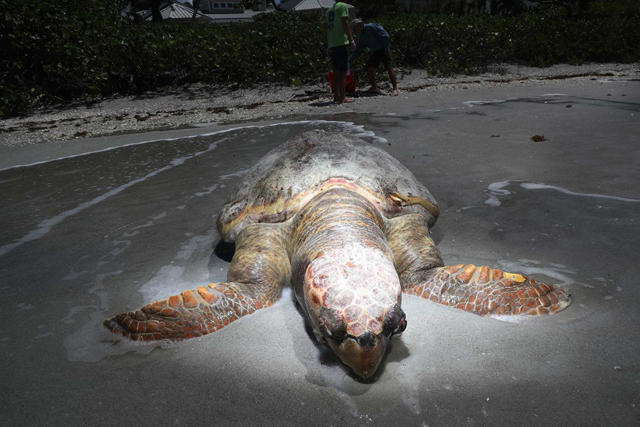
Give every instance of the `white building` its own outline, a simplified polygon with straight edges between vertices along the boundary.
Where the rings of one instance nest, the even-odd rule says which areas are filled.
[[[200,10],[206,13],[214,14],[223,13],[243,13],[245,8],[236,7],[237,3],[230,1],[208,0],[202,0],[200,4]]]
[[[180,3],[174,3],[170,2],[161,6],[160,13],[162,16],[163,22],[168,22],[186,24],[191,23],[193,18],[193,9],[183,5]],[[211,22],[210,18],[201,12],[197,12],[196,19],[200,22]],[[150,10],[141,14],[143,21],[150,22],[152,21],[152,11]]]

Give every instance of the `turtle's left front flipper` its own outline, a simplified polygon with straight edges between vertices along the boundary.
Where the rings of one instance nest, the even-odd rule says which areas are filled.
[[[228,274],[228,282],[211,284],[182,292],[167,299],[153,302],[134,312],[124,312],[105,320],[104,325],[112,331],[123,335],[135,341],[178,340],[200,336],[217,331],[243,316],[251,314],[257,310],[272,305],[280,296],[282,287],[290,283],[291,267],[288,255],[289,234],[285,225],[279,224],[250,224],[242,230],[236,242],[236,249]]]
[[[167,299],[153,302],[134,312],[124,312],[105,320],[104,325],[113,332],[120,334],[134,341],[180,340],[202,336],[216,331],[228,325],[232,322],[259,309],[270,306],[276,299],[250,284],[236,283],[214,283],[207,286],[202,286],[197,289],[184,291],[180,294],[172,296]]]
[[[394,254],[396,267],[404,293],[420,296],[431,301],[481,315],[532,315],[557,313],[570,305],[570,296],[562,286],[539,283],[534,279],[486,267],[478,267],[471,265],[444,266],[440,254],[430,236],[426,219],[420,215],[407,215],[389,220],[386,224],[386,234]]]

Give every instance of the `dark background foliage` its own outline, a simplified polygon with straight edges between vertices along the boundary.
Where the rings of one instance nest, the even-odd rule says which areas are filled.
[[[289,13],[275,13],[260,15],[253,24],[215,25],[137,24],[122,16],[126,1],[80,0],[49,0],[45,2],[24,2],[12,0],[0,0],[0,116],[4,117],[27,112],[38,106],[118,93],[126,94],[191,83],[238,87],[262,83],[303,84],[325,80],[328,69],[323,22],[317,17],[304,17]],[[461,10],[455,8],[456,0],[452,0],[436,10],[402,13],[396,8],[370,10],[391,35],[395,62],[400,67],[426,69],[430,74],[477,73],[489,64],[503,62],[535,66],[548,66],[559,63],[579,64],[586,62],[635,62],[640,60],[640,3],[636,0],[592,0],[587,11],[581,9],[568,20],[565,8],[553,4],[541,6],[534,11],[517,10],[512,13],[478,13],[470,4]],[[364,58],[355,66],[361,68]]]

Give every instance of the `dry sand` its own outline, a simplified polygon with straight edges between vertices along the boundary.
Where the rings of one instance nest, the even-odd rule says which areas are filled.
[[[356,102],[348,105],[336,105],[332,103],[327,84],[308,87],[264,86],[259,88],[235,90],[213,89],[205,86],[197,85],[170,90],[147,93],[139,96],[111,97],[89,103],[73,103],[54,106],[36,111],[29,115],[0,121],[0,146],[20,146],[48,142],[161,130],[273,120],[298,114],[312,116],[347,110],[357,112],[376,112],[377,97],[372,97],[360,92],[356,94]],[[590,64],[581,66],[559,65],[547,68],[520,67],[509,65],[496,65],[484,74],[473,76],[459,76],[446,78],[432,77],[420,70],[415,70],[399,78],[400,96],[406,99],[419,98],[430,92],[489,87],[514,87],[545,86],[559,80],[582,82],[606,78],[627,79],[632,80],[640,78],[640,64]],[[360,90],[367,88],[363,71],[359,76]]]

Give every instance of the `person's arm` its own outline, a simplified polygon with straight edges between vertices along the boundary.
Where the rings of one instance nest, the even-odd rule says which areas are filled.
[[[349,58],[349,62],[352,62],[356,60],[361,54],[364,49],[365,45],[365,44],[362,37],[360,37],[356,45],[355,49],[351,54]]]
[[[342,26],[348,38],[350,45],[351,49],[355,51],[356,47],[350,27],[349,22],[349,18],[350,17],[346,16],[341,18]]]

